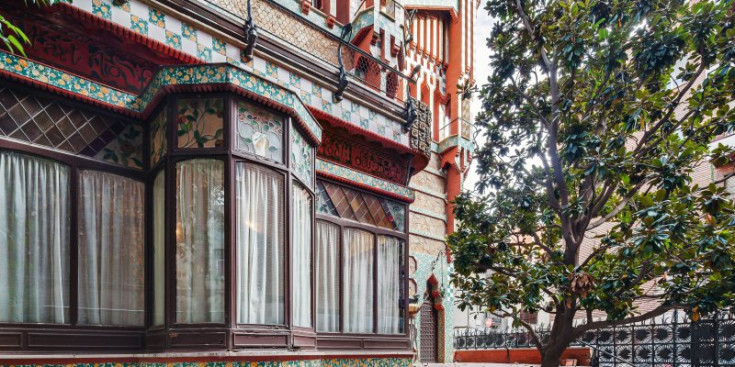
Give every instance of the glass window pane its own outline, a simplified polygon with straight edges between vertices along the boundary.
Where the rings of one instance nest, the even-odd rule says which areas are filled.
[[[401,271],[403,251],[402,250],[402,242],[396,238],[385,236],[378,236],[377,259],[378,272],[377,285],[378,292],[377,296],[378,308],[378,333],[385,334],[394,334],[403,332],[403,320],[400,305],[402,284]]]
[[[154,181],[153,190],[153,264],[154,283],[153,288],[154,292],[153,297],[153,326],[164,325],[165,285],[165,233],[166,229],[165,224],[165,171],[161,170],[157,175]]]
[[[255,165],[239,162],[236,168],[236,225],[237,281],[236,286],[237,322],[247,324],[285,324],[284,286],[284,235],[283,212],[284,208],[283,187],[283,176],[270,170]]]
[[[235,149],[239,151],[258,155],[279,163],[283,163],[283,118],[263,108],[244,101],[237,102]]]
[[[344,274],[344,331],[354,333],[368,333],[373,332],[373,309],[374,237],[373,233],[355,229],[345,229],[344,234],[344,258],[343,262]]]
[[[316,237],[316,275],[317,279],[316,284],[317,331],[324,332],[339,332],[339,299],[340,295],[339,288],[339,249],[340,231],[339,226],[324,222],[317,222]]]
[[[294,325],[299,326],[308,327],[312,327],[312,289],[311,285],[312,273],[312,198],[308,191],[299,185],[294,183],[293,202],[293,227],[292,231],[293,241],[293,287],[294,293],[293,309]]]
[[[167,108],[164,106],[150,123],[150,146],[151,168],[158,163],[166,153],[167,149],[166,126],[167,126],[166,115]]]
[[[295,175],[303,181],[308,187],[312,187],[314,164],[314,149],[305,139],[302,135],[292,123],[291,136],[291,166]]]
[[[6,151],[0,151],[0,202],[0,283],[0,322],[68,323],[69,296],[68,292],[69,272],[69,173],[67,167],[52,161]]]
[[[144,244],[145,240],[144,219],[144,184],[140,182],[116,175],[92,171],[83,171],[80,176],[79,219],[79,324],[92,325],[144,326]]]
[[[224,163],[218,160],[206,159],[196,159],[177,163],[176,232],[176,322],[181,323],[224,323],[224,285],[225,275],[220,265],[224,258]]]
[[[177,111],[176,128],[179,148],[200,148],[223,147],[224,143],[223,116],[223,100],[220,98],[207,98],[205,99],[183,99],[178,101],[177,106]]]

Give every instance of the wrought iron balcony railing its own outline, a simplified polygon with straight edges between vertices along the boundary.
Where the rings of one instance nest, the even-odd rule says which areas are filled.
[[[260,33],[269,35],[282,41],[332,68],[336,75],[340,73],[342,65],[346,75],[389,100],[404,104],[407,100],[407,86],[412,80],[395,67],[359,48],[338,35],[343,28],[335,25],[337,31],[326,29],[326,26],[316,24],[293,8],[288,1],[299,4],[297,0],[250,0],[252,11],[252,22]],[[248,0],[197,0],[225,13],[229,17],[245,25],[248,18]],[[395,11],[395,5],[386,7]],[[335,78],[335,84],[341,81]],[[387,4],[394,0],[387,0]]]

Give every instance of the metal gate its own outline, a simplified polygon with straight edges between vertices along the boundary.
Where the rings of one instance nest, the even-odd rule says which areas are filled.
[[[428,299],[422,304],[421,309],[420,321],[421,325],[420,342],[420,359],[422,363],[433,363],[437,362],[437,332],[438,316],[436,310],[434,310],[432,300]]]
[[[709,318],[691,321],[684,312],[675,311],[660,319],[642,323],[592,330],[586,333],[571,345],[593,348],[596,358],[592,365],[602,367],[629,367],[633,366],[660,367],[735,367],[735,314],[728,310],[722,310]],[[455,332],[455,349],[505,349],[534,347],[529,334],[523,330],[464,330]],[[544,342],[549,336],[549,329],[541,328],[536,333]]]

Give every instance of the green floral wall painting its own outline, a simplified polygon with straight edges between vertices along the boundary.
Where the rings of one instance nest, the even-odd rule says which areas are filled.
[[[223,100],[220,98],[208,98],[206,99],[183,99],[178,101],[177,108],[177,117],[176,121],[177,125],[178,148],[200,148],[223,147],[224,143],[223,114]]]
[[[235,142],[236,146],[236,150],[257,155],[274,161],[279,163],[283,163],[283,118],[262,108],[244,101],[238,101],[237,106],[236,126],[237,132]]]
[[[150,151],[151,167],[155,166],[165,154],[167,149],[166,136],[166,108],[165,105],[150,123]]]
[[[292,125],[291,134],[291,165],[294,170],[294,173],[311,188],[313,184],[312,185],[314,166],[314,150],[304,138],[294,125]]]
[[[118,136],[109,143],[99,152],[95,156],[95,158],[104,160],[132,168],[141,169],[143,168],[142,154],[143,150],[143,130],[141,126],[137,125],[130,125],[123,130]]]

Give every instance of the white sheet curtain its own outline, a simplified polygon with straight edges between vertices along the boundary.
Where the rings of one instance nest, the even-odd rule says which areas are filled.
[[[209,159],[192,159],[177,164],[176,247],[176,321],[180,323],[224,323],[224,168],[223,161]]]
[[[236,288],[237,322],[244,324],[285,324],[284,285],[284,238],[283,213],[284,209],[283,186],[283,177],[279,174],[252,164],[238,162],[236,168],[236,262],[237,266]]]
[[[316,285],[317,331],[322,332],[339,332],[339,250],[340,230],[339,226],[330,223],[322,222],[317,222],[316,229]]]
[[[312,201],[311,196],[308,191],[294,182],[293,189],[293,228],[292,232],[293,260],[293,314],[295,326],[312,327],[312,289],[311,285],[312,249]]]
[[[0,228],[0,322],[57,323],[67,323],[69,304],[68,286],[69,276],[69,169],[64,165],[48,160],[8,151],[0,151]]]
[[[80,175],[79,208],[79,233],[78,237],[79,255],[78,315],[80,324],[91,325],[143,326],[144,322],[144,187],[143,183],[120,176],[94,171],[82,171]]]
[[[347,228],[344,233],[344,257],[343,261],[344,275],[344,331],[350,333],[368,333],[373,332],[373,290],[374,258],[374,234],[361,230]]]
[[[165,290],[165,196],[166,189],[165,184],[165,171],[161,170],[157,175],[154,181],[153,188],[153,272],[154,279],[153,282],[153,326],[159,326],[164,324]]]
[[[378,236],[377,258],[378,274],[377,280],[378,324],[378,333],[383,334],[394,334],[402,332],[399,304],[400,296],[400,284],[401,280],[400,273],[402,251],[401,248],[402,244],[401,241],[393,237],[385,236]]]

